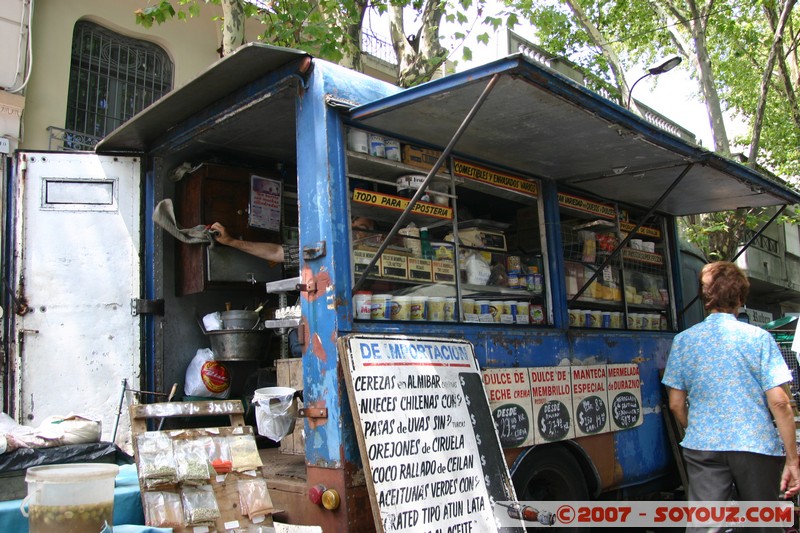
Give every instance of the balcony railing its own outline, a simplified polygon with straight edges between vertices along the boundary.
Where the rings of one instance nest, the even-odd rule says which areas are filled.
[[[391,43],[380,38],[373,33],[364,31],[366,32],[362,32],[362,52],[396,66],[397,62],[395,51]]]
[[[779,241],[766,236],[762,234],[753,242],[751,246],[776,255],[779,254]],[[741,245],[751,240],[755,234],[754,230],[748,229],[743,233]]]
[[[97,143],[101,140],[101,137],[94,136],[53,126],[48,126],[47,130],[49,133],[49,150],[54,151],[92,151]]]

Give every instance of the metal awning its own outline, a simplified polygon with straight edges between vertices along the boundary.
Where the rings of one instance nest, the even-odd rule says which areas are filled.
[[[259,43],[252,43],[237,49],[234,53],[219,60],[185,85],[170,92],[123,124],[99,142],[95,149],[98,153],[121,152],[144,152],[152,149],[157,140],[187,121],[200,121],[197,114],[219,102],[223,102],[247,86],[269,76],[295,60],[299,69],[310,67],[307,63],[298,61],[303,58],[312,59],[307,53],[297,50],[272,46]],[[286,132],[286,147],[272,146],[275,158],[295,157],[295,140],[292,134],[295,130],[294,93],[285,90],[286,95],[274,95],[251,104],[250,109],[260,108],[264,113],[239,113],[233,118],[233,110],[225,117],[228,123],[224,130],[210,126],[203,129],[197,141],[205,145],[205,149],[236,147],[233,151],[246,152],[251,151],[249,145],[264,137],[259,134],[259,130]],[[270,121],[264,121],[264,116],[270,116]]]
[[[800,195],[783,184],[742,165],[685,141],[650,124],[640,117],[548,68],[534,64],[519,53],[468,71],[446,77],[352,109],[350,117],[354,123],[407,140],[440,148],[445,148],[493,76],[499,75],[497,83],[453,149],[453,155],[502,166],[509,170],[548,179],[608,199],[646,208],[657,205],[660,212],[681,215],[711,212],[738,208],[800,203]],[[658,204],[659,197],[674,184],[675,189]],[[686,175],[676,184],[676,179],[690,166]]]

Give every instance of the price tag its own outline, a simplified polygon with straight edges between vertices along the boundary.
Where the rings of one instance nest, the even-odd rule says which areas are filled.
[[[603,270],[603,280],[606,282],[612,282],[613,280],[611,268],[610,266],[606,266]]]

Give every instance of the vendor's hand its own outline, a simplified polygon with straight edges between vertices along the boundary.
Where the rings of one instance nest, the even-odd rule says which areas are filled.
[[[791,464],[787,463],[784,467],[780,485],[780,489],[783,494],[785,499],[790,499],[800,491],[800,468],[797,463]]]
[[[234,240],[227,232],[224,226],[218,222],[214,222],[209,228],[211,232],[213,232],[216,241],[224,245],[228,245]]]

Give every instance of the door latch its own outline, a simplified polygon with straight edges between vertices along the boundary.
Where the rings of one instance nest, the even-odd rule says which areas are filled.
[[[164,315],[165,304],[163,299],[156,299],[152,300],[133,298],[135,299],[131,299],[131,312],[132,316],[137,316],[143,314],[150,314],[160,316]]]

